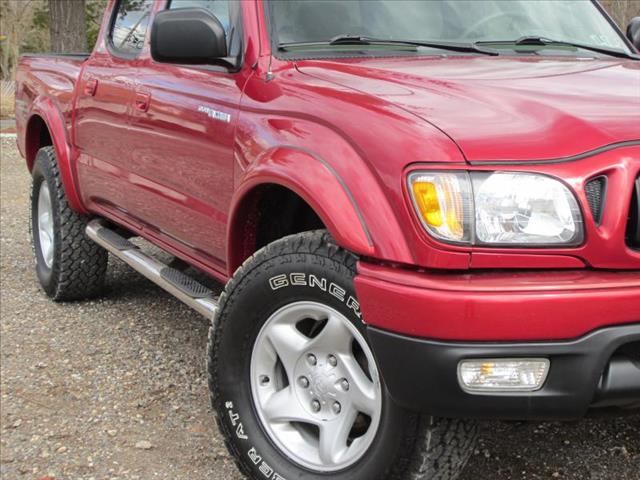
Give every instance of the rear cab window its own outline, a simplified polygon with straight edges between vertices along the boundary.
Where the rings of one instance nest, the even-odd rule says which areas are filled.
[[[149,25],[154,2],[154,0],[119,0],[112,20],[109,38],[109,42],[111,49],[115,54],[128,57],[135,56],[142,50]]]
[[[229,35],[231,20],[229,0],[172,0],[169,5],[169,9],[186,8],[202,8],[207,10],[214,14],[222,24],[228,37]]]

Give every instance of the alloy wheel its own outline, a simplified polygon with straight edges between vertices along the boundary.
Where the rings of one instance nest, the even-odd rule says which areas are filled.
[[[49,188],[46,182],[43,182],[40,187],[38,197],[37,218],[39,245],[41,255],[47,268],[51,269],[53,264],[54,248],[54,232],[53,211],[51,197]]]
[[[254,403],[263,426],[269,437],[286,456],[302,466],[318,472],[331,472],[347,468],[357,462],[368,450],[376,436],[382,411],[382,394],[378,371],[371,351],[361,333],[345,316],[329,306],[315,302],[296,302],[279,309],[267,320],[256,339],[251,358],[251,385]]]

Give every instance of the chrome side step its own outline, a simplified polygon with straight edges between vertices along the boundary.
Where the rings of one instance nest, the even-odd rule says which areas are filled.
[[[156,284],[207,318],[212,319],[218,309],[218,302],[214,292],[182,272],[168,266],[143,252],[135,245],[114,231],[110,229],[100,220],[93,220],[86,226],[86,233],[88,237]]]

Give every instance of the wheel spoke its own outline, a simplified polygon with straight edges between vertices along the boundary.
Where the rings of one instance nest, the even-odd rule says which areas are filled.
[[[296,363],[300,357],[305,351],[310,343],[309,339],[299,332],[294,325],[284,324],[275,324],[269,330],[267,336],[273,348],[280,359],[286,371],[290,381],[293,381],[293,375]]]
[[[349,396],[354,406],[357,410],[370,416],[374,415],[378,408],[378,402],[376,396],[376,385],[366,375],[357,361],[352,357],[342,357],[341,360],[348,373],[349,389]]]
[[[44,212],[39,212],[39,228],[41,232],[46,232],[46,229],[48,225],[48,219],[47,221],[48,213]]]
[[[46,263],[49,265],[51,265],[53,261],[53,253],[52,242],[50,242],[48,246],[48,248],[46,252]]]
[[[45,182],[40,187],[38,202],[37,218],[40,244],[40,252],[46,265],[51,268],[53,261],[53,252],[54,232],[52,207],[49,189]]]
[[[264,406],[263,411],[266,418],[269,422],[300,422],[318,424],[300,405],[291,386],[289,386],[271,395]]]
[[[351,354],[351,346],[353,337],[350,331],[343,321],[331,314],[328,319],[326,324],[318,335],[312,342],[310,347],[316,349],[322,349],[339,353]]]
[[[52,239],[50,234],[47,230],[41,229],[39,233],[41,252],[46,264],[50,266],[53,256]]]
[[[51,241],[49,236],[46,231],[41,230],[39,235],[42,249],[44,253],[48,248],[50,241]]]
[[[342,413],[338,418],[332,421],[323,423],[320,427],[319,455],[322,462],[328,465],[337,464],[348,448],[347,443],[350,431],[352,429],[358,413],[355,409],[351,408]]]

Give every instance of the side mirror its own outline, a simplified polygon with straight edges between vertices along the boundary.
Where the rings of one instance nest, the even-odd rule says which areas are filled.
[[[223,26],[216,16],[207,10],[198,8],[182,8],[159,12],[154,19],[151,32],[151,55],[156,62],[183,64],[229,64],[226,34]]]
[[[640,50],[640,17],[636,17],[632,19],[627,28],[627,32],[626,33],[627,37],[636,48],[636,49]]]

